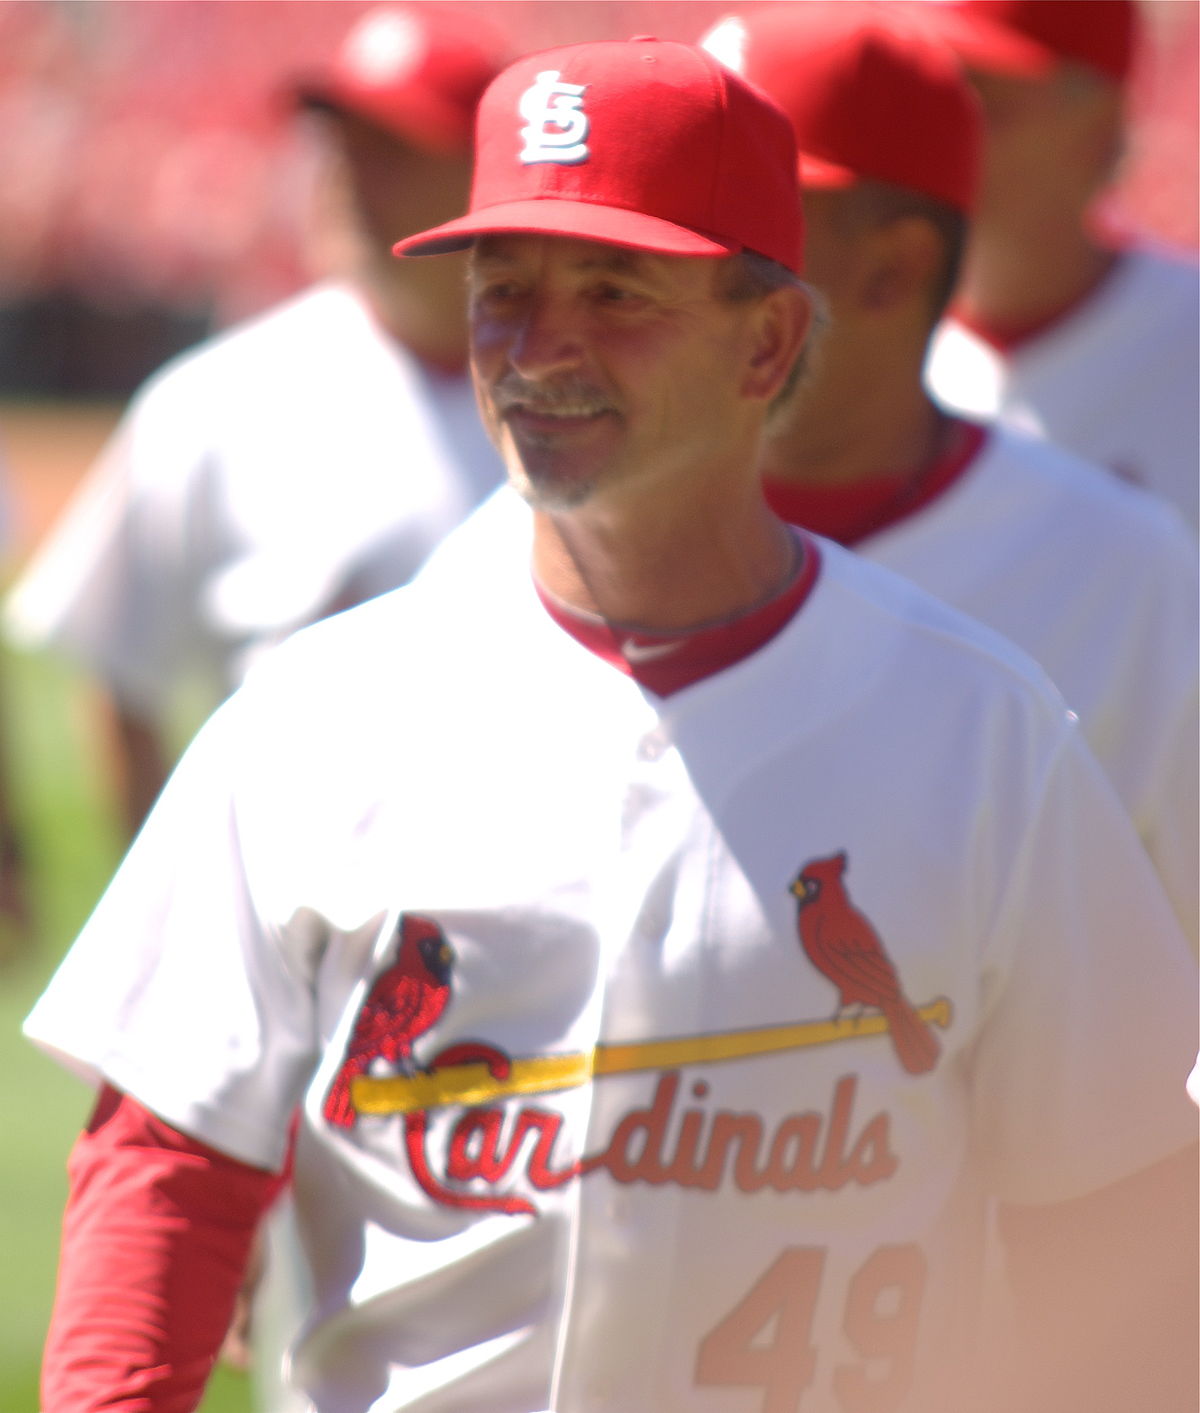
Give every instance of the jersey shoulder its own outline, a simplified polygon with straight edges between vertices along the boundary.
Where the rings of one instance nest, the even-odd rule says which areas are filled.
[[[514,557],[528,559],[532,545],[533,522],[532,511],[515,490],[506,484],[498,487],[440,542],[419,572],[418,579],[422,584],[466,587],[487,582],[494,568],[504,570]]]
[[[1014,369],[1037,367],[1068,352],[1092,365],[1126,367],[1152,341],[1158,351],[1164,338],[1174,357],[1194,363],[1200,343],[1200,265],[1189,253],[1146,242],[1129,247],[1103,284],[1061,318],[1036,335],[1002,352],[951,313],[941,320],[931,339],[925,377],[932,391],[952,405],[976,414],[992,415],[998,410],[1004,377]]]
[[[492,550],[485,573],[433,573],[424,568],[411,582],[296,630],[255,664],[248,679],[260,691],[295,700],[305,699],[304,711],[326,700],[333,704],[372,698],[398,702],[420,686],[472,684],[472,696],[486,689],[487,676],[506,653],[515,659],[530,619],[550,621],[536,600],[525,547],[515,543]]]
[[[245,684],[258,694],[285,697],[301,693],[313,704],[326,697],[343,699],[385,689],[417,654],[420,646],[438,635],[437,623],[430,612],[420,613],[412,602],[410,586],[404,586],[300,628],[252,665]]]
[[[1139,292],[1160,291],[1164,295],[1182,299],[1192,308],[1200,307],[1200,262],[1193,253],[1155,242],[1146,241],[1131,248],[1126,254],[1128,276],[1130,285]]]
[[[1062,546],[1084,545],[1110,569],[1119,564],[1156,561],[1164,572],[1193,571],[1197,558],[1197,542],[1178,508],[1155,491],[1122,479],[1114,473],[1052,442],[1005,426],[992,426],[974,478],[964,477],[964,489],[969,493],[972,481],[990,511],[993,525],[1002,524],[1005,507],[1016,530],[1035,531],[1042,523],[1056,527]]]
[[[250,373],[258,384],[272,371],[277,379],[323,346],[325,339],[340,340],[362,334],[371,327],[369,314],[354,291],[347,285],[331,282],[313,286],[270,308],[219,332],[168,360],[145,381],[134,400],[144,402],[218,382],[232,385]]]
[[[1057,717],[1066,711],[1060,695],[1043,667],[1010,639],[893,570],[831,542],[819,540],[822,563],[820,585],[840,621],[836,629],[850,658],[862,658],[864,651],[888,658],[893,672],[919,679],[923,673],[943,673],[929,679],[930,690],[940,691],[956,677],[1012,691]]]
[[[1162,352],[1177,357],[1189,355],[1194,364],[1200,342],[1200,264],[1182,252],[1151,244],[1142,244],[1127,249],[1112,276],[1080,308],[1076,318],[1064,321],[1064,335],[1076,330],[1081,334],[1123,331],[1130,340],[1176,337]]]

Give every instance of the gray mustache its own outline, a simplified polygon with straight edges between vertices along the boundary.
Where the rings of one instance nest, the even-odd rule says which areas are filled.
[[[516,406],[535,413],[557,411],[581,406],[593,411],[606,410],[612,406],[606,396],[593,386],[577,380],[557,382],[551,385],[539,384],[531,385],[518,378],[508,376],[491,389],[491,398],[499,411],[504,412]]]

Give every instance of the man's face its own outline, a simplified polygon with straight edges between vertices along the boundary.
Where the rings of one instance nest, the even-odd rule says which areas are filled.
[[[391,258],[391,246],[398,240],[456,217],[466,209],[470,185],[471,160],[468,155],[448,156],[423,150],[350,113],[331,114],[329,121],[343,167],[347,197],[359,230],[373,248]]]
[[[822,294],[835,324],[839,316],[845,317],[861,277],[863,231],[861,222],[854,219],[852,191],[840,189],[829,190],[806,188],[804,194],[805,245],[804,270],[806,280]]]
[[[755,302],[735,302],[720,296],[718,260],[657,255],[579,239],[504,235],[481,239],[470,259],[469,299],[473,370],[484,419],[503,456],[512,483],[535,507],[562,510],[640,487],[639,494],[689,481],[698,488],[706,465],[715,465],[732,444],[741,390],[739,372],[752,336]]]
[[[987,126],[983,183],[976,215],[977,223],[995,223],[1002,229],[1013,221],[1027,227],[1041,212],[1084,205],[1109,178],[1119,144],[1120,104],[1116,88],[1083,69],[1066,66],[1046,79],[1032,80],[972,72],[971,80],[982,102]]]

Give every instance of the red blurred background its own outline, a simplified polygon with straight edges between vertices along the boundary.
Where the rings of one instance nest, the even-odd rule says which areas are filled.
[[[285,79],[328,53],[369,0],[0,0],[0,359],[0,393],[122,396],[174,349],[271,303],[319,273],[319,258],[307,240],[307,156],[280,96]],[[1147,41],[1132,93],[1133,128],[1130,154],[1111,206],[1114,218],[1195,249],[1200,243],[1197,88],[1200,4],[1195,0],[1142,0]],[[732,5],[726,0],[466,0],[463,9],[485,11],[525,50],[576,39],[625,36],[640,32],[692,40]]]

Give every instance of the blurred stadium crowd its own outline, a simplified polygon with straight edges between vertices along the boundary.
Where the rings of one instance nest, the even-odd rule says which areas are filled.
[[[0,330],[0,394],[124,396],[170,353],[212,330],[266,307],[320,271],[321,255],[308,237],[308,155],[287,118],[282,82],[329,52],[366,0],[0,0]],[[1134,138],[1112,214],[1186,246],[1200,244],[1197,170],[1198,5],[1191,0],[1146,0],[1147,43],[1133,88]],[[644,32],[691,39],[723,9],[719,0],[471,0],[524,48]]]
[[[320,260],[307,241],[308,157],[288,117],[284,83],[328,55],[354,18],[370,7],[361,0],[0,0],[0,254],[0,393],[118,396],[127,393],[170,353],[214,329],[264,308],[304,283]],[[487,0],[471,7],[499,16],[516,43],[533,48],[572,38],[619,36],[652,23],[666,35],[690,38],[718,6],[711,3],[626,3],[622,0],[512,0],[501,5]]]

